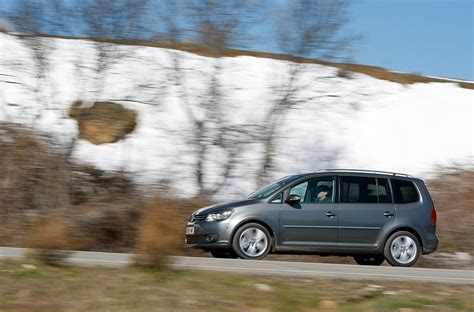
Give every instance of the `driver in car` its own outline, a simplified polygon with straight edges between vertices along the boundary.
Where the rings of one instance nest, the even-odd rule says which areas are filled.
[[[330,189],[329,187],[325,185],[320,185],[322,186],[318,186],[317,191],[317,198],[316,202],[319,203],[332,203],[332,200],[328,195],[330,191]]]

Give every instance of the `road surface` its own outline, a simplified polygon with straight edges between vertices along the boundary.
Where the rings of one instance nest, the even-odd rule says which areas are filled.
[[[437,269],[425,268],[406,268],[382,266],[361,266],[355,265],[299,262],[233,259],[222,259],[195,257],[170,257],[170,263],[173,268],[179,270],[200,270],[238,273],[242,274],[313,278],[326,278],[356,280],[368,280],[434,282],[441,283],[474,284],[474,270]],[[71,265],[87,267],[100,266],[116,268],[125,267],[133,264],[133,254],[76,251],[71,253],[65,262]],[[21,259],[31,251],[30,249],[0,247],[0,260],[11,258]]]

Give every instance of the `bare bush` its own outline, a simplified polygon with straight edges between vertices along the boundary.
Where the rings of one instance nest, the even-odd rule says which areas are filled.
[[[69,246],[69,241],[63,237],[81,242],[80,247],[90,250],[128,251],[134,246],[142,201],[129,179],[123,173],[105,172],[94,168],[71,163],[61,147],[53,144],[49,138],[34,133],[30,130],[13,125],[2,125],[0,141],[0,220],[0,242],[4,245],[12,245],[51,249],[65,248]],[[65,225],[72,230],[65,233]],[[31,237],[36,238],[30,245]],[[41,234],[36,237],[35,233]]]
[[[103,202],[90,202],[74,207],[71,213],[72,222],[75,229],[75,235],[81,242],[82,249],[87,250],[101,251],[126,252],[132,250],[135,245],[137,235],[139,231],[142,202],[140,198],[132,198],[116,197]]]
[[[68,163],[59,151],[48,142],[48,138],[37,135],[31,131],[23,128],[19,128],[14,125],[1,125],[2,137],[0,148],[0,175],[2,179],[0,185],[0,222],[12,225],[20,225],[21,217],[35,217],[53,212],[69,206],[69,198],[68,183],[70,175]]]
[[[75,164],[71,164],[71,182],[69,186],[70,199],[73,206],[76,206],[91,202],[113,202],[117,200],[122,200],[125,196],[128,200],[125,202],[129,202],[132,197],[136,199],[136,190],[130,178],[124,172],[109,172],[101,170],[91,166]]]
[[[474,170],[470,169],[452,168],[445,168],[440,170],[440,175],[436,178],[427,181],[427,184],[438,212],[438,234],[440,238],[440,251],[445,251],[454,252],[461,251],[474,253],[474,235],[472,230],[474,226]]]
[[[198,199],[177,201],[167,198],[154,198],[151,202],[143,214],[137,244],[135,250],[135,261],[137,265],[151,267],[163,267],[166,263],[167,257],[171,255],[181,254],[184,246],[184,234],[186,222],[189,214],[198,208],[204,206],[206,201]]]
[[[53,216],[44,217],[30,225],[24,238],[24,246],[35,249],[39,258],[46,263],[54,265],[61,265],[63,261],[69,254],[68,250],[80,249],[80,241],[76,239],[73,234],[71,226],[67,224],[66,219],[57,215]]]
[[[141,229],[139,234],[138,241],[136,248],[136,262],[138,265],[159,267],[165,265],[166,257],[174,253],[183,243],[183,236],[184,230],[182,222],[178,223],[178,206],[170,201],[158,203],[152,204],[143,215]]]

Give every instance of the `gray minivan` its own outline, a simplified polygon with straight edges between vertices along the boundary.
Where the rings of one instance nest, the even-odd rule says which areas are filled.
[[[214,205],[197,210],[190,216],[186,229],[186,244],[190,247],[200,248],[210,252],[214,257],[225,258],[262,259],[269,253],[287,253],[352,256],[359,265],[381,265],[386,259],[392,266],[413,266],[421,255],[431,253],[437,249],[439,241],[436,232],[437,214],[430,195],[423,181],[405,174],[378,171],[339,169],[294,175],[283,178],[260,189],[242,200]]]

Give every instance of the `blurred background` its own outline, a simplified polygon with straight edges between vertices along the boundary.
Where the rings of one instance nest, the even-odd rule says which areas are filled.
[[[223,272],[177,272],[166,267],[170,255],[209,256],[206,252],[184,249],[184,228],[191,212],[214,203],[241,198],[265,184],[286,175],[332,168],[369,169],[410,173],[425,180],[438,210],[439,251],[422,257],[416,266],[463,269],[472,274],[474,247],[474,127],[474,21],[474,3],[470,0],[431,1],[337,0],[0,0],[0,246],[35,248],[37,256],[11,261],[0,261],[0,310],[81,310],[206,311],[213,309],[241,311],[297,310],[312,311],[450,311],[473,310],[472,287],[452,284],[378,281],[339,281],[319,279],[237,275]],[[133,253],[135,266],[119,269],[63,267],[68,250],[77,250]],[[352,258],[285,255],[269,255],[270,260],[353,263]]]
[[[473,251],[473,116],[472,1],[458,1],[451,13],[442,2],[434,5],[368,1],[352,3],[340,0],[269,1],[65,0],[2,0],[0,10],[0,245],[51,249],[73,249],[111,251],[154,250],[159,254],[182,253],[183,231],[189,213],[212,202],[236,199],[281,176],[327,168],[355,168],[406,172],[426,179],[439,212],[440,251],[452,253]],[[460,34],[438,32],[437,47],[425,33],[427,26],[405,24],[426,9],[426,23],[443,24],[438,16],[448,16],[454,22],[444,26]],[[427,59],[444,67],[423,68],[409,65],[428,63]],[[396,54],[410,54],[409,62],[397,62]],[[393,67],[393,72],[370,64]],[[396,14],[405,14],[405,23]],[[461,14],[458,19],[448,14]]]

